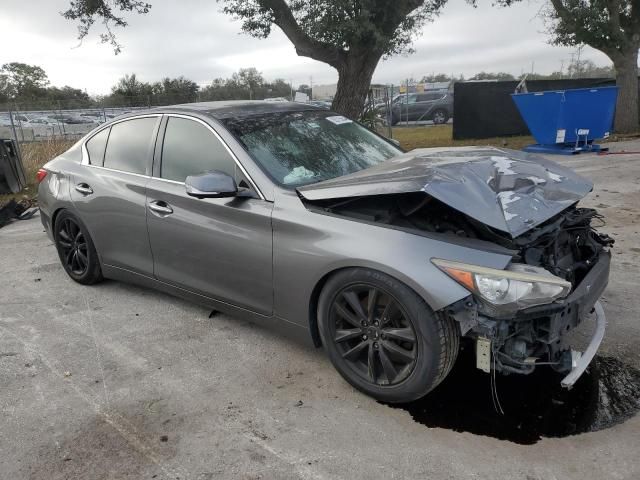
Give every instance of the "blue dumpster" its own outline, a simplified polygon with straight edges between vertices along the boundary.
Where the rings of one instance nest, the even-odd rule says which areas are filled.
[[[586,150],[591,151],[600,151],[599,145],[593,145],[594,140],[607,138],[613,125],[617,95],[617,86],[574,89],[560,91],[549,91],[512,94],[512,98],[531,133],[538,143],[523,150],[530,151],[571,154]]]

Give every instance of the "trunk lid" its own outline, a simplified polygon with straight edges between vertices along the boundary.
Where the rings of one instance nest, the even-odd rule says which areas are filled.
[[[544,158],[519,151],[489,147],[443,148],[417,149],[377,165],[348,175],[298,188],[298,193],[308,201],[416,192],[423,192],[478,221],[516,237],[549,219],[580,200],[592,190],[593,184],[571,170]]]

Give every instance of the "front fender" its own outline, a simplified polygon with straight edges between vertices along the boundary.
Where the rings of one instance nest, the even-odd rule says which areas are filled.
[[[308,327],[309,307],[317,286],[329,273],[343,268],[362,267],[378,270],[390,275],[405,283],[423,298],[434,312],[468,296],[469,292],[438,269],[430,261],[433,257],[470,263],[492,268],[502,269],[511,261],[510,255],[471,248],[472,241],[464,245],[446,241],[441,237],[428,237],[374,224],[364,223],[342,217],[318,213],[305,209],[297,197],[285,194],[277,197],[273,215],[274,251],[273,255],[274,275],[274,311],[277,316]]]

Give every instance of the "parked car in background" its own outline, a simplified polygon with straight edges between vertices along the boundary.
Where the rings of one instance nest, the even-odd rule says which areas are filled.
[[[41,116],[43,117],[38,117],[31,119],[29,123],[30,125],[39,126],[53,126],[57,124],[55,120],[48,117]]]
[[[28,123],[35,117],[34,115],[20,114],[14,114],[13,116],[15,125],[16,124],[21,124]]]
[[[434,124],[445,124],[453,115],[453,93],[448,91],[429,91],[431,92],[401,94],[394,98],[391,107],[391,124],[395,126],[398,122],[405,121],[433,121]]]
[[[10,127],[12,124],[11,120],[8,114],[3,114],[1,115],[0,116],[0,126]]]
[[[405,153],[389,140],[336,113],[299,102],[211,102],[160,108],[123,116],[95,129],[66,152],[45,165],[37,174],[40,217],[67,274],[80,284],[94,284],[106,277],[153,287],[239,317],[272,324],[302,334],[324,348],[339,373],[356,388],[382,401],[405,402],[424,396],[449,374],[463,341],[476,355],[477,367],[488,373],[528,374],[537,368],[552,368],[567,374],[561,383],[570,388],[589,365],[604,335],[605,317],[598,300],[608,281],[612,239],[594,229],[601,216],[593,209],[576,206],[594,185],[562,165],[517,151],[487,147],[423,149]],[[583,356],[571,350],[569,333],[595,309],[597,330]]]

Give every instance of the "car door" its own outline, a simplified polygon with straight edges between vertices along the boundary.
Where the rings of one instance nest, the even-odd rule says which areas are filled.
[[[111,124],[89,138],[83,146],[82,169],[74,175],[71,187],[71,199],[88,229],[103,263],[149,276],[153,276],[153,265],[146,224],[146,185],[151,173],[153,152],[161,115],[147,115]]]
[[[413,120],[413,107],[416,101],[417,97],[415,93],[401,95],[399,99],[399,105],[401,114],[399,119],[402,121]]]
[[[416,102],[409,107],[411,108],[410,115],[410,119],[417,121],[425,120],[428,119],[428,114],[432,109],[435,97],[432,93],[419,93],[416,98]]]
[[[167,115],[163,124],[163,138],[158,140],[162,145],[155,156],[154,173],[147,186],[147,220],[150,242],[154,260],[154,275],[159,280],[211,298],[267,315],[272,312],[273,297],[272,274],[272,236],[271,215],[273,204],[264,199],[229,148],[211,126],[199,119],[182,115]],[[238,185],[250,188],[255,198],[240,197],[198,199],[186,194],[184,182],[187,176],[205,172],[211,170],[219,170],[234,176]]]

